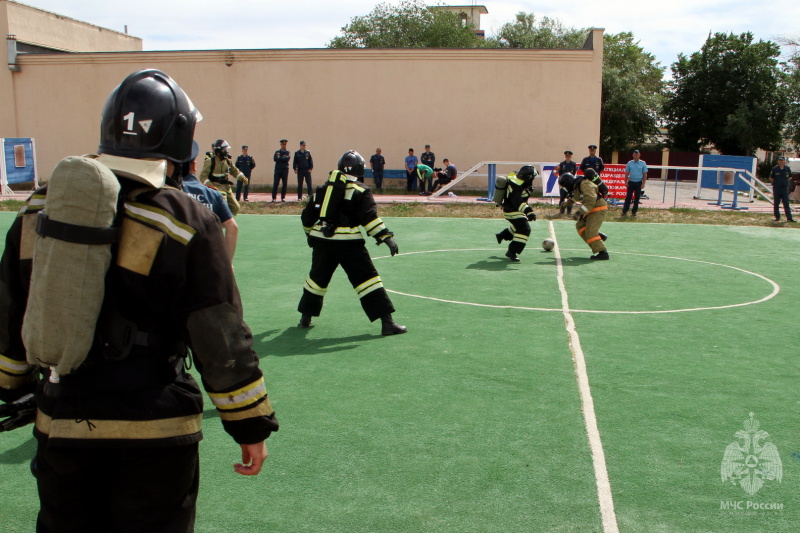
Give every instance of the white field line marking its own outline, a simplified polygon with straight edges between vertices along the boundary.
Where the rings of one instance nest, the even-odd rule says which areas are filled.
[[[569,339],[585,423],[593,464],[604,533],[615,533],[619,532],[604,452],[597,423],[584,356],[572,314],[569,308],[568,296],[564,282],[564,272],[558,243],[555,233],[552,220],[549,224],[551,237],[555,243],[554,250],[556,261],[558,285],[561,294],[562,310]]]
[[[661,314],[726,309],[763,303],[775,297],[780,291],[780,286],[772,280],[760,274],[740,268],[728,265],[706,261],[669,256],[623,252],[614,252],[615,254],[632,255],[647,257],[676,260],[717,266],[734,270],[760,278],[772,286],[772,292],[766,296],[757,300],[726,305],[662,310],[648,310],[644,311],[624,310],[615,311],[609,310],[571,309],[571,313],[618,314]],[[504,305],[485,304],[438,298],[386,289],[389,293],[416,298],[425,299],[447,303],[480,307],[538,311],[561,312],[562,309]],[[474,249],[458,249],[432,250],[402,253],[397,255],[409,255],[429,253],[466,251],[490,251],[494,249],[480,248]],[[391,256],[377,256],[372,260],[387,258]]]

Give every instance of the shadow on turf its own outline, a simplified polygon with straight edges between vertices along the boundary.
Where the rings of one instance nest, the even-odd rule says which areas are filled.
[[[267,338],[280,330],[272,330],[254,336],[254,350],[263,356],[277,356],[314,355],[339,352],[356,348],[360,342],[382,338],[380,334],[373,335],[369,334],[362,334],[342,337],[306,339],[310,330],[297,327],[289,327],[271,339]]]
[[[513,270],[517,270],[518,265],[520,264],[511,262],[507,257],[502,256],[492,256],[487,259],[476,262],[466,266],[467,269],[473,269],[491,271],[501,271],[508,270],[511,266]]]
[[[0,464],[21,464],[29,462],[35,454],[36,450],[36,440],[32,437],[15,448],[6,450],[0,453]],[[26,431],[26,428],[18,428],[17,431]]]

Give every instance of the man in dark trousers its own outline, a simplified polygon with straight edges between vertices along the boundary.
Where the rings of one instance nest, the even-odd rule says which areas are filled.
[[[789,203],[789,181],[791,178],[791,169],[786,164],[785,156],[779,156],[777,165],[772,168],[770,175],[773,187],[774,205],[774,221],[780,221],[780,206],[781,202],[788,222],[794,222],[791,209]]]
[[[379,244],[385,243],[393,256],[399,252],[392,234],[378,216],[376,204],[369,188],[360,181],[363,176],[365,163],[361,155],[352,150],[345,153],[339,160],[338,169],[331,172],[325,185],[318,187],[314,198],[309,201],[300,215],[308,243],[312,250],[312,264],[298,307],[301,317],[299,328],[310,328],[312,318],[320,315],[331,278],[339,265],[343,267],[360,300],[363,309],[371,322],[380,319],[382,324],[381,335],[392,335],[406,333],[407,328],[394,322],[392,314],[395,310],[366,248],[361,228]]]
[[[278,189],[280,185],[281,201],[285,202],[288,178],[289,162],[291,157],[290,153],[287,149],[287,139],[280,139],[280,149],[275,151],[273,158],[275,164],[272,191],[272,202],[276,202]]]
[[[233,469],[242,475],[258,475],[267,456],[265,440],[278,426],[264,383],[250,330],[242,319],[242,305],[219,221],[212,211],[178,189],[183,163],[190,160],[195,125],[200,115],[183,90],[166,74],[157,70],[140,70],[128,76],[109,96],[102,111],[99,156],[63,160],[81,165],[78,174],[94,168],[120,185],[118,209],[107,271],[97,282],[104,285],[101,313],[87,334],[91,347],[77,367],[65,369],[37,357],[30,338],[23,341],[23,317],[40,307],[41,282],[52,288],[54,280],[36,276],[38,265],[32,265],[37,218],[47,242],[57,240],[67,246],[87,239],[108,238],[107,228],[74,225],[65,233],[60,221],[47,218],[42,207],[59,200],[56,175],[27,202],[9,230],[0,266],[0,301],[6,302],[0,317],[0,400],[9,401],[35,388],[37,409],[34,433],[39,445],[31,467],[37,482],[40,504],[36,530],[42,533],[92,531],[183,533],[193,532],[199,483],[199,444],[204,413],[202,390],[184,365],[188,350],[225,431],[240,445],[242,462]],[[87,274],[74,255],[72,263],[60,265],[55,277]],[[64,340],[62,335],[47,335],[58,325],[46,324],[44,340],[58,347]],[[89,175],[70,175],[87,184]]]
[[[565,160],[560,163],[557,168],[557,173],[559,178],[568,173],[573,178],[577,173],[577,164],[572,159],[573,152],[569,150],[564,151]],[[571,194],[571,192],[564,187],[562,185],[559,190],[560,194],[559,207],[560,214],[565,214],[563,213],[571,214],[572,208],[572,204],[566,201]]]
[[[304,180],[307,188],[309,199],[312,194],[312,182],[313,160],[310,151],[307,150],[305,141],[300,141],[300,149],[295,152],[293,162],[293,169],[298,179],[298,200],[302,200],[303,185]]]
[[[370,161],[370,167],[372,171],[376,189],[377,192],[381,193],[383,192],[382,185],[385,163],[385,159],[382,155],[382,151],[381,148],[376,148],[376,153],[371,156]]]
[[[243,181],[237,181],[236,194],[235,196],[237,201],[239,201],[243,189],[243,201],[248,202],[250,180],[252,171],[257,166],[252,156],[248,154],[248,145],[242,145],[242,154],[238,156],[235,165],[245,176],[248,180],[247,184],[243,186]]]

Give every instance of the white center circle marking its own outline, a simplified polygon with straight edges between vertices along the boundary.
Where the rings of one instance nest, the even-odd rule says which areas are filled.
[[[620,255],[631,255],[690,262],[720,267],[733,270],[762,279],[772,286],[772,292],[766,296],[757,300],[726,305],[675,309],[670,310],[630,311],[597,310],[587,309],[569,309],[574,313],[617,314],[658,314],[725,309],[760,304],[773,298],[780,292],[780,286],[770,279],[760,274],[733,266],[706,261],[669,256],[620,252],[614,252]],[[390,293],[404,296],[460,305],[502,309],[513,309],[552,312],[563,312],[563,308],[547,308],[506,305],[496,305],[445,299],[386,289]],[[397,256],[407,256],[419,254],[482,251],[497,252],[497,249],[477,248],[475,249],[444,249],[402,253]],[[391,256],[379,256],[372,259],[374,260],[386,258]]]

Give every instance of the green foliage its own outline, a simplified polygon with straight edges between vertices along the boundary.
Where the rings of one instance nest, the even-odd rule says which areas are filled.
[[[778,45],[770,41],[753,41],[753,35],[748,32],[740,35],[717,33],[709,37],[701,50],[687,57],[682,54],[672,66],[673,80],[670,85],[672,96],[664,107],[673,147],[696,152],[703,145],[712,144],[723,154],[752,156],[756,149],[774,150],[781,142],[782,136],[781,128],[787,111],[784,78],[777,61],[780,51]]]
[[[785,136],[796,146],[800,146],[800,52],[795,53],[786,66],[786,83],[787,111]]]
[[[537,22],[534,13],[519,12],[516,16],[516,21],[512,23],[507,23],[502,26],[496,37],[486,39],[486,47],[491,48],[556,49],[570,49],[581,48],[585,41],[588,30],[584,29],[567,28],[560,21],[545,16]]]
[[[440,48],[472,48],[482,46],[482,40],[475,33],[475,28],[469,25],[463,25],[459,16],[451,11],[429,7],[421,0],[403,0],[397,6],[384,3],[379,4],[366,16],[352,18],[350,23],[341,29],[343,35],[333,38],[328,44],[328,48],[417,48],[421,47]]]
[[[665,96],[664,70],[652,55],[643,50],[629,31],[617,34],[605,34],[604,39],[604,51],[601,120],[601,141],[604,151],[623,150],[631,146],[640,145],[652,141],[658,131],[658,123]]]

